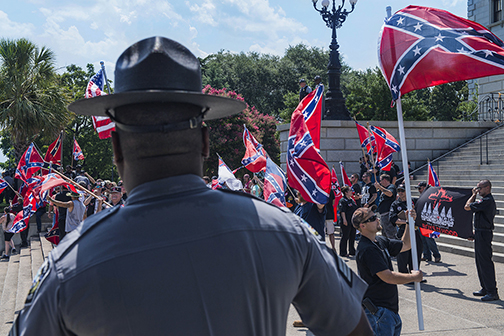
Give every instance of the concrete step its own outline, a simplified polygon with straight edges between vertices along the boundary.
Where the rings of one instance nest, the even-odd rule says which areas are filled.
[[[26,248],[22,248],[20,252],[19,270],[16,297],[16,302],[13,320],[14,321],[17,314],[22,309],[32,282],[33,277],[31,267],[31,248],[30,247]]]
[[[42,253],[44,259],[48,257],[49,254],[52,250],[54,248],[53,244],[46,239],[45,240],[44,233],[40,233],[39,238],[40,236],[40,241]]]
[[[45,258],[44,257],[42,246],[40,238],[36,237],[32,237],[31,244],[31,254],[32,266],[31,268],[32,272],[32,276],[36,276],[35,275],[43,263]]]
[[[440,237],[436,239],[437,244],[438,243],[444,243],[457,246],[470,248],[474,249],[474,241],[469,241],[469,240],[456,237],[448,235],[440,235]],[[500,253],[500,254],[504,255],[504,243],[495,240],[496,235],[494,232],[494,239],[492,243],[492,245],[494,253]],[[501,237],[499,238],[502,238],[502,234]]]
[[[474,258],[474,248],[455,245],[447,243],[441,242],[437,242],[438,248],[441,252],[446,252],[455,254],[462,255]],[[504,263],[504,254],[495,252],[493,252],[493,261],[497,263]]]
[[[20,254],[16,254],[11,256],[8,262],[8,269],[3,283],[2,292],[0,300],[0,335],[7,335],[10,330],[12,326],[14,315],[15,308],[16,304],[16,297],[18,281],[19,271],[20,258]]]

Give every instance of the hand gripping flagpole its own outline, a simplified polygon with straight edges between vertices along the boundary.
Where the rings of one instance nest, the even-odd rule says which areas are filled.
[[[400,139],[401,151],[405,185],[407,200],[407,206],[408,210],[411,210],[412,203],[411,190],[409,175],[409,171],[407,153],[406,143],[403,120],[403,115],[401,102],[401,98],[396,100],[398,124]],[[416,254],[417,249],[415,233],[415,223],[412,217],[408,216],[410,238],[411,244],[411,254],[414,270],[419,270],[419,263],[417,252]],[[420,286],[420,282],[414,282],[416,298],[419,330],[424,330],[423,315]]]

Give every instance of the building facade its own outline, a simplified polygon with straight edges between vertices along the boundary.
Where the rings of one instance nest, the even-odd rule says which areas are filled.
[[[478,101],[478,112],[479,120],[492,121],[504,121],[504,75],[486,77],[468,81],[470,92],[476,92],[476,85],[477,83]],[[468,19],[479,23],[484,26],[501,39],[504,40],[504,19],[503,8],[504,0],[467,0],[467,15]],[[477,97],[472,97],[475,101]]]

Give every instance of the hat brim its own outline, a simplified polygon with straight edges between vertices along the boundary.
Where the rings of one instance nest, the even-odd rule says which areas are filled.
[[[87,99],[82,99],[72,103],[68,107],[69,110],[77,114],[93,116],[107,116],[105,112],[121,106],[140,103],[159,102],[169,103],[169,102],[193,104],[210,110],[205,114],[204,120],[211,120],[226,117],[243,111],[246,107],[245,103],[236,99],[195,92],[183,91],[170,91],[151,90],[147,91],[137,91],[127,92],[95,97]]]

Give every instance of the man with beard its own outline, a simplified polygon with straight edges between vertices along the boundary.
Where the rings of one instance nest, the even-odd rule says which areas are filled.
[[[376,335],[400,335],[402,324],[398,311],[399,307],[397,284],[404,284],[414,281],[418,282],[422,280],[422,271],[413,271],[409,274],[394,272],[390,256],[396,256],[400,253],[411,249],[409,230],[407,225],[401,240],[389,239],[384,236],[377,234],[382,228],[378,217],[371,208],[358,208],[352,218],[352,225],[361,232],[361,238],[357,250],[356,260],[359,274],[369,286],[364,296],[363,303],[367,317]],[[411,216],[416,219],[416,212],[412,209]]]

